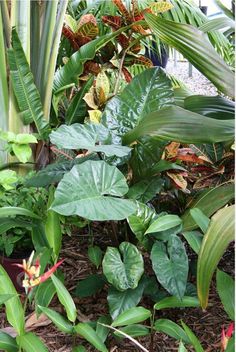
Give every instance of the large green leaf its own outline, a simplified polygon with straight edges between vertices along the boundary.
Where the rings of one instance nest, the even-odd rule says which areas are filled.
[[[15,29],[13,29],[12,34],[12,48],[8,50],[8,56],[9,60],[10,72],[11,79],[15,94],[22,117],[24,123],[27,124],[34,122],[38,132],[42,138],[49,131],[49,126],[44,118],[42,105],[40,100],[40,96],[35,84],[33,76],[31,72],[17,33]]]
[[[93,40],[86,44],[80,47],[80,49],[73,54],[65,65],[56,72],[54,82],[53,88],[54,92],[61,90],[70,83],[77,82],[77,77],[82,74],[84,67],[84,63],[89,60],[93,59],[97,51],[104,46],[111,40],[124,30],[124,27],[113,33],[105,35]]]
[[[205,233],[206,233],[208,227],[210,222],[210,219],[199,209],[195,207],[196,208],[191,209],[190,212],[191,215],[195,222],[204,234]]]
[[[197,231],[186,231],[182,232],[182,236],[183,235],[190,246],[194,251],[194,252],[198,254],[200,250],[201,245],[203,237],[203,234],[201,232]]]
[[[51,208],[55,211],[63,215],[78,215],[91,220],[120,220],[125,218],[135,212],[136,207],[134,201],[117,198],[122,196],[127,193],[128,189],[125,178],[121,172],[114,166],[109,165],[103,161],[87,161],[82,164],[74,166],[70,172],[66,174],[59,184],[55,193],[55,199]]]
[[[212,143],[224,141],[232,141],[234,136],[234,122],[230,120],[218,120],[209,118],[189,111],[177,106],[172,106],[146,115],[134,129],[124,135],[123,140],[123,144],[130,144],[135,141],[140,137],[146,135],[159,137],[165,140],[170,140],[185,143]]]
[[[33,333],[31,332],[29,332],[21,336],[18,336],[17,339],[18,345],[19,343],[22,349],[26,352],[48,352],[48,350],[41,340],[40,339],[40,338]]]
[[[122,313],[113,321],[112,326],[116,327],[118,326],[122,326],[135,324],[143,321],[147,319],[151,316],[151,311],[143,307],[134,307],[127,310]]]
[[[203,309],[207,308],[208,302],[209,288],[213,274],[217,266],[219,261],[230,242],[234,240],[235,205],[233,205],[222,209],[217,212],[212,218],[206,234],[204,236],[200,252],[198,257],[197,272],[197,284],[198,296]]]
[[[186,288],[188,272],[188,258],[183,244],[177,235],[172,235],[169,240],[166,247],[164,243],[158,241],[153,245],[151,253],[151,258],[153,269],[160,284],[172,295],[177,297],[181,299],[184,295]]]
[[[18,347],[16,342],[14,338],[7,334],[3,332],[0,332],[0,350],[8,352],[18,352]]]
[[[221,96],[209,96],[197,95],[193,95],[188,97],[184,100],[184,108],[193,112],[209,117],[216,119],[225,120],[230,119],[234,119],[235,113],[235,103],[232,101],[225,98]]]
[[[145,14],[145,18],[148,24],[155,34],[165,43],[175,48],[186,58],[222,92],[227,95],[234,96],[234,74],[220,56],[216,52],[205,34],[192,26],[165,20],[152,14]]]
[[[182,222],[182,220],[176,215],[164,215],[159,217],[154,221],[153,221],[146,231],[145,234],[159,232],[171,229],[181,224]]]
[[[128,289],[124,291],[119,291],[114,288],[113,287],[109,288],[107,299],[109,307],[109,311],[112,318],[114,319],[123,312],[130,308],[134,307],[140,302],[144,290],[144,286],[141,282],[135,289]]]
[[[135,324],[131,325],[128,325],[124,327],[119,328],[119,331],[123,332],[132,337],[135,337],[146,336],[150,334],[150,332],[149,328],[143,325],[139,324]],[[114,333],[114,335],[120,337],[120,338],[124,338],[124,336],[117,331],[117,332]]]
[[[116,247],[108,247],[105,254],[102,265],[103,267],[103,272],[109,282],[116,288],[121,291],[127,290],[128,288],[135,289],[138,285],[138,283],[144,271],[144,265],[142,256],[136,246],[128,242],[122,242],[119,247],[119,251]]]
[[[67,317],[71,322],[75,322],[77,316],[77,312],[76,307],[72,298],[69,292],[61,281],[60,279],[59,279],[54,275],[53,274],[51,278],[56,289],[58,298],[60,302],[64,307],[66,311],[67,315]]]
[[[156,310],[160,310],[169,308],[194,307],[199,307],[199,301],[196,297],[186,296],[182,297],[182,299],[180,299],[176,297],[172,296],[174,297],[168,297],[164,298],[160,301],[154,305],[154,307]]]
[[[171,82],[164,72],[161,68],[150,68],[134,78],[125,88],[120,94],[112,98],[107,104],[102,117],[102,123],[106,126],[117,136],[121,136],[136,126],[139,121],[150,112],[156,111],[170,105],[174,102],[172,86]]]
[[[40,220],[40,218],[39,216],[35,214],[31,211],[27,209],[19,207],[3,207],[1,208],[0,209],[0,218],[12,217],[19,216],[24,216],[29,217],[33,219]]]
[[[45,307],[39,306],[39,308],[54,324],[59,330],[63,332],[68,334],[72,334],[73,332],[73,325],[66,319],[60,314],[56,311],[52,309]]]
[[[234,198],[234,183],[228,183],[230,184],[221,185],[202,192],[190,203],[188,208],[182,217],[184,231],[188,231],[197,228],[197,225],[191,215],[190,210],[194,208],[200,209],[205,215],[209,217],[226,204]]]
[[[164,184],[164,180],[162,178],[154,177],[150,179],[142,180],[129,188],[129,191],[126,196],[130,199],[134,199],[144,204],[153,199],[156,194],[160,192]]]
[[[183,342],[190,343],[189,337],[187,335],[183,329],[177,324],[170,320],[166,319],[159,319],[155,321],[154,328],[159,332],[165,333],[166,334],[178,340],[185,341]]]
[[[222,272],[224,271],[217,270],[216,280],[217,286],[217,291],[219,295],[224,308],[228,315],[231,320],[235,320],[235,283],[232,277],[226,273]]]
[[[56,292],[56,289],[51,279],[48,279],[48,280],[44,282],[39,285],[35,296],[36,308],[37,313],[41,312],[40,311],[38,307],[39,306],[47,307],[50,303]]]
[[[131,215],[127,218],[127,221],[131,229],[139,241],[146,246],[148,246],[148,240],[147,236],[143,236],[151,223],[157,216],[156,212],[152,209],[146,205],[139,202],[137,202],[137,208],[136,213],[135,213]]]
[[[14,328],[19,335],[23,334],[24,330],[24,313],[23,308],[14,286],[8,275],[2,266],[0,264],[0,294],[3,295],[7,294],[8,295],[13,295],[13,298],[10,299],[5,302],[7,320]]]
[[[108,351],[105,345],[102,341],[101,339],[95,331],[91,326],[85,323],[78,323],[74,328],[75,332],[77,333],[84,338],[90,343],[99,351],[104,352],[108,352]]]
[[[107,145],[95,144],[99,141],[102,141],[107,138],[109,133],[107,129],[103,125],[97,124],[89,124],[89,125],[77,123],[69,126],[65,125],[61,125],[57,130],[52,132],[50,136],[51,142],[61,149],[87,149],[91,152],[103,152],[107,157],[112,156],[122,157],[127,155],[132,149],[119,145]]]
[[[235,28],[235,22],[231,19],[227,17],[223,16],[224,17],[215,18],[206,22],[199,27],[199,30],[203,31],[204,33],[215,30],[227,28],[229,27],[234,30]]]
[[[95,294],[104,287],[106,281],[103,275],[93,274],[81,280],[77,283],[75,295],[81,298],[82,298],[94,295]]]

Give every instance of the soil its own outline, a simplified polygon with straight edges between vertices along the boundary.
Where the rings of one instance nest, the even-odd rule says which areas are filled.
[[[214,280],[213,282],[209,299],[210,305],[204,313],[200,308],[170,309],[162,310],[156,314],[156,319],[163,318],[172,320],[179,324],[181,319],[191,328],[200,339],[206,352],[215,352],[220,351],[220,343],[222,326],[226,326],[230,323],[216,292]],[[72,295],[76,287],[78,281],[85,278],[90,274],[97,272],[87,257],[87,249],[89,237],[87,229],[85,228],[80,230],[71,237],[65,235],[61,257],[65,259],[62,268],[65,275],[65,283]],[[80,321],[96,320],[101,315],[108,314],[108,307],[106,299],[107,291],[107,286],[101,291],[92,297],[86,298],[75,298],[76,305],[78,309],[78,317]],[[41,327],[33,330],[46,344],[50,352],[70,352],[72,340],[71,337],[60,332],[50,324],[49,326]],[[165,352],[178,351],[178,343],[173,339],[163,334],[157,332],[153,334],[153,352]],[[119,341],[112,337],[106,342],[110,352],[116,351],[118,352],[139,351],[141,350],[126,339]],[[110,233],[100,225],[95,223],[93,230],[94,236],[94,243],[100,246],[105,250],[106,246],[112,245]],[[231,244],[221,261],[219,267],[233,276],[234,260],[234,245]],[[150,336],[136,339],[150,352]],[[145,297],[139,304],[151,309],[154,303]],[[76,343],[84,345],[87,351],[95,351],[95,349],[78,337]],[[7,326],[3,309],[0,313],[0,327]],[[61,310],[59,302],[54,299],[51,305],[55,307],[57,310]],[[190,257],[194,257],[194,253],[189,253]]]

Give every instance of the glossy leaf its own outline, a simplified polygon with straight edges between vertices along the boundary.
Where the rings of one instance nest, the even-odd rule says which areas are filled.
[[[16,290],[11,280],[6,272],[2,266],[0,264],[0,295],[13,295],[13,298],[10,299],[4,302],[4,304],[6,308],[6,314],[7,320],[13,327],[19,335],[23,334],[24,330],[24,313],[22,305],[20,299],[17,294]]]
[[[146,336],[150,334],[150,332],[149,328],[143,325],[139,324],[132,324],[134,325],[130,325],[123,327],[119,328],[119,330],[123,332],[132,337],[137,337]],[[124,336],[120,334],[118,333],[120,332],[116,332],[113,334],[121,338],[124,338]]]
[[[73,54],[65,65],[56,72],[53,87],[54,92],[61,90],[69,84],[77,81],[77,77],[83,73],[84,67],[85,62],[93,59],[97,51],[104,46],[111,40],[117,36],[117,35],[125,29],[123,28],[113,33],[105,35],[93,40],[88,43],[84,45],[77,51]]]
[[[129,148],[124,146],[112,145],[107,145],[95,144],[99,141],[102,141],[107,138],[109,133],[107,129],[101,125],[97,124],[92,124],[88,125],[84,124],[74,124],[70,126],[65,125],[61,125],[58,129],[50,134],[50,139],[52,143],[56,145],[60,149],[77,149],[75,150],[83,149],[87,149],[91,152],[101,152],[108,156],[114,156],[122,157],[127,155],[132,150]]]
[[[88,248],[88,256],[90,260],[96,267],[97,268],[99,267],[102,261],[102,249],[101,251],[100,247],[96,246],[92,246]]]
[[[163,179],[155,177],[155,178],[140,181],[129,188],[129,191],[126,196],[130,199],[134,199],[142,203],[146,203],[154,198],[155,195],[160,192],[162,188],[164,183]]]
[[[139,75],[135,76],[131,82],[124,89],[121,93],[111,99],[107,104],[102,117],[102,123],[112,131],[117,136],[121,136],[137,125],[142,119],[145,116],[150,112],[159,110],[174,103],[172,87],[171,83],[169,79],[161,68],[150,68]]]
[[[66,111],[65,120],[66,124],[70,125],[77,122],[83,122],[84,118],[86,114],[86,109],[83,109],[86,105],[85,101],[83,100],[84,96],[88,91],[92,85],[94,78],[92,75],[88,80],[80,89],[73,98],[71,102]],[[85,114],[83,114],[83,110],[85,110]],[[81,111],[82,109],[82,113],[81,115]]]
[[[220,56],[216,52],[205,34],[197,29],[196,27],[163,19],[154,15],[146,13],[144,17],[152,31],[165,43],[175,48],[192,64],[204,75],[222,92],[226,95],[234,96],[234,77],[233,73]]]
[[[136,213],[133,214],[128,217],[127,221],[132,231],[140,242],[144,244],[146,246],[148,246],[148,238],[144,235],[151,223],[157,216],[157,215],[154,210],[149,207],[146,205],[139,202],[137,202],[137,208]]]
[[[202,231],[204,233],[206,232],[210,222],[210,219],[198,208],[194,208],[190,210],[190,213],[192,217],[198,226]]]
[[[112,287],[109,288],[107,299],[109,307],[109,311],[112,318],[115,319],[122,313],[128,309],[129,309],[136,306],[140,301],[142,297],[144,289],[144,287],[141,283],[134,289],[128,289],[124,291],[119,291]]]
[[[36,304],[36,308],[37,314],[40,313],[38,306],[40,306],[47,307],[50,303],[56,292],[55,286],[54,285],[51,279],[48,279],[48,280],[44,282],[38,286],[35,298]]]
[[[25,163],[29,160],[32,154],[32,151],[29,145],[25,144],[14,144],[13,142],[12,149],[15,155],[20,162]]]
[[[51,278],[56,289],[58,298],[60,302],[64,307],[66,311],[68,319],[72,322],[75,322],[77,315],[77,311],[73,300],[70,294],[61,281],[54,275],[52,275]]]
[[[182,326],[183,326],[184,330],[190,341],[192,346],[193,346],[196,352],[204,352],[204,350],[199,340],[196,336],[184,322],[181,322]]]
[[[98,335],[92,327],[86,323],[78,323],[74,328],[75,332],[77,333],[84,338],[91,344],[99,351],[104,352],[108,352],[107,348]]]
[[[142,256],[136,246],[128,242],[122,242],[119,247],[119,251],[116,247],[108,247],[102,262],[103,272],[109,282],[116,288],[121,291],[127,290],[128,288],[135,289],[138,285],[138,283],[144,271],[144,264]]]
[[[159,332],[161,332],[170,336],[178,340],[183,341],[186,343],[190,343],[189,337],[187,335],[183,329],[177,324],[170,320],[166,319],[159,319],[155,321],[154,328]]]
[[[186,231],[182,232],[182,236],[183,235],[190,246],[194,251],[197,255],[199,253],[203,237],[202,233],[201,233],[197,231]]]
[[[68,334],[72,334],[73,330],[73,326],[60,314],[54,310],[46,307],[39,306],[39,308],[54,324],[59,330],[63,332]]]
[[[128,189],[125,178],[121,172],[114,166],[109,165],[103,161],[87,161],[82,164],[74,166],[70,172],[66,174],[59,184],[55,193],[55,199],[51,207],[55,211],[63,215],[77,215],[92,220],[120,220],[125,218],[135,212],[136,207],[133,201],[118,198],[127,193]]]
[[[163,299],[154,305],[154,307],[156,310],[160,310],[168,308],[172,308],[191,307],[199,307],[200,304],[198,299],[195,297],[187,296],[183,296],[182,299],[180,299],[176,297],[167,297]]]
[[[15,339],[6,333],[0,331],[0,350],[8,352],[18,352],[18,347],[16,342]]]
[[[122,313],[113,321],[112,326],[116,327],[121,326],[130,325],[138,323],[150,318],[151,314],[150,310],[145,309],[147,308],[139,307],[134,307],[127,310]]]
[[[183,244],[177,235],[172,235],[167,243],[167,247],[161,242],[157,242],[153,245],[151,253],[151,258],[153,269],[159,282],[170,294],[175,296],[181,299],[184,295],[186,288],[187,279],[188,273],[188,258]]]
[[[45,136],[49,130],[49,126],[44,118],[42,105],[40,100],[40,96],[38,91],[35,85],[33,76],[31,72],[17,33],[14,28],[12,31],[12,48],[8,50],[8,54],[10,70],[11,81],[13,85],[14,91],[23,120],[25,124],[28,124],[34,122],[38,132],[40,136]]]
[[[183,143],[212,143],[224,141],[232,141],[234,132],[233,128],[234,124],[232,120],[217,120],[194,113],[177,106],[172,106],[158,111],[147,114],[134,129],[124,135],[123,142],[126,145],[130,144],[142,136],[155,136],[166,140],[170,140]]]
[[[221,96],[209,96],[197,95],[193,95],[188,97],[184,100],[184,108],[191,111],[211,118],[223,120],[234,119],[235,111],[235,103],[232,101],[225,98]]]
[[[22,349],[26,352],[48,352],[48,350],[41,340],[40,339],[40,338],[33,333],[32,332],[28,332],[21,336],[18,336],[17,339],[18,345],[19,343]]]
[[[62,239],[62,232],[60,222],[59,214],[58,214],[52,210],[49,209],[53,201],[54,197],[54,187],[49,188],[49,194],[47,208],[47,215],[45,225],[45,229],[46,237],[50,247],[53,251],[53,257],[55,261],[56,261],[59,255],[61,247]]]
[[[209,217],[226,204],[234,198],[234,187],[233,183],[228,183],[230,184],[221,185],[214,188],[209,189],[200,193],[189,205],[188,209],[187,209],[182,217],[184,231],[188,231],[197,228],[197,226],[190,213],[190,209],[197,208],[201,210],[207,217]]]
[[[210,224],[206,233],[203,240],[200,252],[198,257],[197,274],[197,285],[198,295],[202,308],[205,309],[208,304],[208,298],[210,285],[213,274],[217,266],[219,261],[224,253],[230,242],[234,240],[234,224],[235,206],[229,206],[218,211],[212,218]]]
[[[168,230],[181,224],[182,222],[182,220],[176,215],[165,215],[160,217],[151,223],[151,224],[146,231],[145,234],[164,231],[167,230]]]
[[[231,320],[235,320],[235,299],[234,301],[235,293],[235,283],[232,277],[228,274],[223,272],[224,271],[217,270],[216,278],[217,290],[218,293],[225,310]]]

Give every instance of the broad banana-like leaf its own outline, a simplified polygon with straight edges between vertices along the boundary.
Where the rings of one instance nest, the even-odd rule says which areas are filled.
[[[115,135],[120,136],[136,126],[139,121],[149,113],[159,110],[174,103],[174,96],[171,82],[165,73],[161,68],[150,68],[133,78],[133,79],[124,89],[120,94],[112,98],[107,104],[102,117],[102,123],[112,131]]]
[[[222,209],[217,212],[212,218],[206,234],[204,236],[198,259],[197,270],[197,285],[198,297],[202,308],[204,309],[207,307],[208,303],[209,288],[213,274],[217,266],[219,261],[230,242],[234,240],[235,205],[233,205]]]
[[[31,72],[17,33],[15,29],[13,29],[12,34],[12,48],[8,50],[8,56],[10,69],[10,73],[11,79],[15,94],[22,117],[24,124],[34,123],[40,136],[42,137],[46,135],[49,129],[49,126],[44,118],[42,104],[40,100],[40,96],[35,84],[33,76]]]
[[[146,115],[134,129],[124,135],[123,140],[123,144],[130,144],[142,136],[146,135],[159,137],[165,140],[170,140],[183,143],[212,143],[226,141],[232,141],[234,137],[234,122],[230,120],[215,120],[189,111],[177,106],[172,106]]]
[[[59,90],[61,90],[70,83],[77,82],[77,77],[83,72],[84,64],[87,61],[93,59],[97,51],[104,46],[111,40],[123,31],[127,27],[124,27],[113,33],[105,35],[93,40],[88,43],[84,45],[76,52],[72,55],[67,63],[61,68],[56,72],[54,82],[53,89],[55,94]]]
[[[194,208],[200,209],[205,215],[209,217],[226,204],[234,198],[234,183],[228,183],[230,184],[220,185],[214,188],[209,189],[200,193],[189,205],[189,207],[186,211],[182,217],[183,223],[183,227],[184,231],[189,231],[198,228],[194,220],[191,215],[190,210]]]
[[[65,215],[79,215],[87,219],[100,221],[107,220],[120,220],[126,218],[135,212],[136,208],[135,202],[130,200],[118,198],[124,196],[128,191],[128,187],[124,176],[115,166],[111,166],[103,161],[87,161],[82,164],[74,166],[70,172],[66,174],[59,184],[55,193],[55,198],[51,208],[58,213]]]
[[[204,75],[223,93],[230,96],[234,96],[234,75],[233,73],[224,61],[217,53],[209,41],[206,35],[193,26],[188,25],[165,20],[152,14],[147,13],[145,16],[145,20],[153,32],[165,43],[173,47],[181,53],[186,58]]]
[[[209,96],[197,95],[193,95],[188,97],[184,101],[184,108],[191,111],[211,118],[223,120],[234,119],[235,113],[235,103],[223,97],[219,96]]]

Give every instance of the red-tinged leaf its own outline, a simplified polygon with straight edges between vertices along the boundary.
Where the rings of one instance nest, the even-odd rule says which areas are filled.
[[[192,155],[188,154],[183,155],[179,154],[177,154],[176,158],[173,159],[177,160],[181,160],[188,163],[193,163],[204,164],[205,162],[206,161],[202,159],[193,154]]]
[[[87,61],[84,65],[84,73],[92,73],[96,75],[98,75],[101,71],[101,69],[98,63],[91,61]]]
[[[89,22],[85,23],[81,26],[78,29],[77,34],[78,38],[80,36],[88,38],[93,39],[98,35],[98,29],[97,24],[95,24],[92,22]]]
[[[231,337],[234,331],[234,323],[232,322],[229,326],[226,333],[226,335],[229,339]]]
[[[165,149],[165,159],[170,159],[176,157],[180,146],[180,143],[174,142],[172,142],[166,146]]]
[[[181,189],[182,190],[186,190],[187,186],[187,182],[184,178],[182,173],[175,173],[167,172],[168,178],[169,176],[177,188]],[[185,172],[184,174],[186,176],[187,176]]]
[[[147,58],[144,56],[139,56],[139,57],[134,59],[134,64],[145,65],[147,67],[153,67],[153,65],[152,61],[148,58]]]
[[[202,177],[197,180],[194,185],[193,188],[196,189],[208,187],[212,184],[212,178],[216,175],[221,174],[219,175],[224,174],[225,168],[226,167],[222,166],[219,168],[214,170],[214,172],[213,172],[208,175]]]
[[[130,48],[130,50],[131,52],[136,54],[140,52],[141,48],[140,42],[136,43],[133,45],[132,44],[132,42],[129,44],[132,45]]]
[[[132,29],[136,32],[140,34],[145,35],[147,34],[147,31],[140,25],[135,25],[135,23],[132,27]]]
[[[70,28],[64,25],[62,31],[63,35],[70,41],[71,45],[73,48],[73,49],[77,50],[79,49],[79,45],[76,40],[76,36]]]
[[[117,40],[119,44],[120,44],[123,49],[125,49],[129,46],[130,42],[130,40],[126,35],[121,33],[121,34],[117,36]]]
[[[82,27],[81,26],[87,23],[94,23],[92,24],[97,25],[97,22],[95,16],[91,14],[85,14],[87,15],[83,15],[80,19],[78,25],[78,27]]]
[[[131,0],[132,8],[132,14],[134,18],[135,18],[140,15],[140,11],[138,7],[138,4],[137,0]]]
[[[122,67],[122,72],[124,76],[127,83],[130,83],[132,79],[132,76],[128,70],[124,67]]]
[[[117,29],[121,28],[122,24],[123,24],[122,19],[120,16],[102,16],[102,19],[103,23],[107,24],[114,30],[119,30]]]
[[[89,37],[87,37],[78,33],[77,32],[76,39],[76,40],[80,47],[90,42],[91,40],[91,38]]]
[[[122,2],[122,0],[112,0],[112,2],[116,5],[120,12],[124,17],[127,23],[131,23],[132,22],[132,18],[129,13],[128,11]]]
[[[41,283],[47,280],[57,269],[64,261],[64,259],[58,262],[50,269],[42,275],[39,277],[40,281],[40,283]]]

